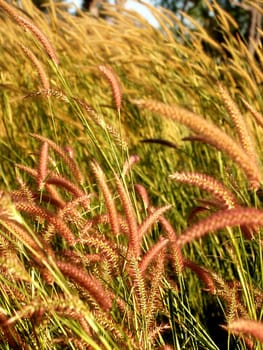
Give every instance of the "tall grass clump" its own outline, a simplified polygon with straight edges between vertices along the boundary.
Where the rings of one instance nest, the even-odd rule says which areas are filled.
[[[0,101],[1,192],[0,197],[0,327],[1,349],[262,349],[263,258],[262,241],[263,212],[262,207],[262,55],[260,42],[252,50],[231,30],[238,27],[235,21],[214,2],[205,2],[220,25],[223,43],[217,42],[192,18],[183,13],[184,22],[168,11],[147,5],[160,25],[156,29],[139,15],[122,7],[104,4],[99,19],[77,9],[76,15],[71,15],[66,4],[47,2],[42,13],[28,0],[23,1],[17,6],[0,0]],[[262,13],[260,1],[254,9]]]

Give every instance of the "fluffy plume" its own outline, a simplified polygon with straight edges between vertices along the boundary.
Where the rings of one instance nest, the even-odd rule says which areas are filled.
[[[210,292],[212,294],[216,294],[216,287],[210,272],[206,269],[193,262],[189,260],[184,260],[184,266],[189,268],[194,272],[196,273],[198,277],[202,280],[206,287],[206,290]]]
[[[146,291],[145,280],[138,265],[138,261],[135,257],[131,257],[129,266],[130,266],[129,272],[133,279],[133,282],[135,290],[137,296],[137,300],[139,305],[140,311],[143,315],[146,315],[147,311],[147,295]]]
[[[244,99],[242,99],[242,101],[246,107],[252,115],[256,121],[261,127],[262,129],[263,127],[263,118],[262,114],[261,114],[257,111]]]
[[[39,217],[44,219],[56,229],[65,239],[70,245],[74,245],[75,241],[75,237],[71,231],[67,226],[62,219],[56,216],[52,213],[36,205],[30,203],[24,202],[17,202],[16,205],[17,210],[25,212],[36,217]]]
[[[46,142],[44,142],[41,147],[40,150],[39,154],[38,167],[38,177],[37,175],[38,190],[41,191],[44,189],[45,184],[45,180],[47,176],[48,172],[48,143]]]
[[[146,270],[150,264],[153,260],[165,247],[168,244],[169,240],[162,237],[160,237],[159,241],[152,247],[148,251],[144,256],[141,261],[139,267],[142,274],[144,275]]]
[[[138,228],[136,216],[131,200],[123,184],[119,178],[115,174],[115,179],[117,188],[126,216],[127,223],[129,231],[129,247],[128,249],[130,254],[138,257],[140,254],[140,240],[138,236]]]
[[[99,165],[95,162],[92,162],[91,165],[93,171],[96,177],[99,187],[103,194],[108,213],[109,218],[109,222],[113,233],[116,235],[118,235],[120,231],[118,215],[117,210],[116,210],[113,198],[108,186],[103,172]]]
[[[68,98],[63,92],[64,91],[52,89],[45,90],[47,89],[41,89],[26,95],[24,98],[35,97],[42,96],[49,97],[51,96],[59,100],[64,102],[69,103],[69,99]]]
[[[254,145],[252,141],[252,136],[245,120],[235,102],[233,101],[228,92],[222,85],[223,84],[218,84],[219,90],[220,93],[225,106],[234,123],[236,129],[238,134],[241,145],[247,154],[255,164],[256,166],[257,162],[257,156],[255,150]]]
[[[118,111],[119,111],[121,107],[122,95],[121,87],[118,79],[116,75],[112,70],[111,68],[103,65],[100,65],[98,68],[105,76],[109,82],[111,87],[115,104],[116,107]]]
[[[73,175],[78,183],[83,183],[84,181],[82,174],[75,162],[62,147],[59,146],[54,142],[43,136],[37,134],[31,133],[30,135],[36,139],[42,141],[42,142],[46,142],[49,146],[51,148],[61,157],[68,166],[72,172]]]
[[[150,203],[149,198],[147,191],[143,185],[139,184],[136,184],[135,183],[134,188],[136,192],[141,198],[143,202],[146,209],[149,208]]]
[[[202,135],[209,144],[224,152],[243,169],[249,180],[252,188],[258,189],[261,179],[261,175],[257,166],[251,161],[249,156],[244,151],[233,139],[211,122],[192,112],[177,106],[172,106],[153,100],[136,100],[133,102],[140,107],[145,108],[152,112],[158,113],[166,117],[183,124],[196,133]]]
[[[222,208],[234,208],[236,205],[236,199],[228,189],[222,184],[218,181],[212,177],[201,173],[195,173],[177,172],[169,176],[171,179],[197,186],[200,188],[209,192],[222,204]]]
[[[56,53],[55,50],[46,36],[35,24],[25,17],[22,17],[16,9],[3,0],[0,0],[0,7],[2,7],[18,24],[20,26],[25,30],[31,32],[35,37],[42,45],[50,58],[57,66],[58,64],[58,58]]]
[[[122,148],[127,149],[128,145],[126,141],[120,133],[111,125],[107,124],[103,118],[99,115],[97,113],[90,105],[83,100],[77,98],[73,98],[91,117],[94,122],[108,132],[116,142],[116,144],[120,146]]]
[[[56,264],[63,274],[72,280],[80,286],[86,289],[90,294],[98,303],[104,310],[109,310],[112,305],[112,301],[108,294],[105,291],[99,281],[95,279],[95,277],[90,276],[84,271],[83,271],[78,267],[68,263],[60,261],[56,261]]]
[[[37,58],[31,50],[26,47],[22,44],[20,44],[21,47],[26,55],[36,68],[42,85],[42,87],[45,91],[49,91],[50,87],[49,81],[48,77],[41,64]]]
[[[237,319],[237,320],[230,322],[226,328],[232,333],[239,335],[243,334],[246,335],[250,335],[257,339],[258,340],[263,343],[263,323],[257,321],[245,319]]]
[[[240,226],[244,225],[263,226],[263,211],[258,209],[252,208],[246,208],[240,207],[238,208],[223,210],[218,212],[200,221],[184,231],[178,239],[177,243],[182,246],[193,241],[202,237],[210,232],[230,226],[231,227],[240,225]]]
[[[138,237],[139,241],[141,241],[143,237],[152,225],[158,221],[159,217],[160,217],[173,206],[169,205],[167,205],[160,208],[154,209],[151,210],[151,212],[144,220],[141,224],[138,230]]]

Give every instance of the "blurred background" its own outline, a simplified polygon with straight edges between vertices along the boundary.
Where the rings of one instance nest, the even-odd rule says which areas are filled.
[[[221,33],[220,26],[213,11],[211,11],[211,0],[185,0],[181,1],[165,0],[148,0],[144,1],[122,0],[66,0],[67,4],[70,6],[69,10],[73,15],[77,15],[78,9],[89,12],[94,16],[103,16],[103,7],[105,3],[113,4],[120,8],[124,7],[138,12],[148,20],[154,27],[158,27],[158,23],[151,11],[149,5],[160,7],[171,10],[177,16],[183,20],[183,13],[185,13],[198,21],[211,37],[220,42],[224,41]],[[255,46],[259,44],[263,21],[261,11],[263,4],[262,0],[257,0],[252,2],[247,0],[220,0],[212,2],[218,4],[228,14],[233,17],[237,25],[232,27],[232,34],[237,35],[248,44],[249,51],[253,54]],[[33,0],[36,6],[44,11],[47,0]]]

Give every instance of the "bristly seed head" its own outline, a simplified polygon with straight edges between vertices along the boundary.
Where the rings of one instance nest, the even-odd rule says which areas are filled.
[[[12,6],[7,3],[6,1],[2,0],[0,0],[0,7],[6,11],[18,24],[21,27],[26,31],[30,31],[42,45],[44,48],[46,52],[55,65],[58,65],[58,58],[54,48],[53,47],[47,37],[35,24],[25,17],[21,16],[19,12]]]
[[[219,229],[222,229],[227,227],[240,226],[246,225],[247,226],[263,226],[263,210],[252,208],[237,207],[237,208],[219,211],[204,219],[198,222],[187,229],[180,235],[177,241],[180,247],[184,246],[184,245],[202,237],[209,233]]]
[[[103,65],[100,65],[98,68],[105,76],[109,82],[111,86],[112,91],[115,104],[116,107],[118,111],[120,111],[122,98],[122,93],[120,83],[116,75],[111,68]]]
[[[250,158],[239,144],[213,123],[192,112],[180,107],[173,105],[172,106],[155,100],[137,100],[132,101],[141,108],[145,108],[152,112],[158,113],[168,118],[178,122],[184,125],[196,133],[203,136],[207,143],[226,153],[234,162],[236,162],[245,173],[248,178],[250,185],[253,189],[258,189],[261,181],[261,174],[258,167]]]
[[[209,192],[221,203],[223,208],[228,209],[236,207],[237,203],[235,198],[231,192],[221,183],[214,178],[205,174],[193,172],[177,172],[169,176],[169,178],[188,184],[197,186],[202,189]]]

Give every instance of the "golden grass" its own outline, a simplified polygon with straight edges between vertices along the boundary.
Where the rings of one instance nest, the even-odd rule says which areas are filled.
[[[234,20],[214,2],[206,1],[207,6],[217,15],[224,39],[223,44],[218,43],[195,21],[186,14],[182,14],[196,29],[191,30],[169,11],[148,6],[161,26],[157,30],[135,12],[105,4],[104,13],[109,20],[94,17],[80,11],[74,17],[67,12],[64,4],[48,2],[46,14],[37,10],[29,0],[21,1],[23,12],[0,0],[0,138],[2,185],[13,189],[15,177],[21,190],[11,192],[14,204],[0,200],[1,248],[5,255],[10,250],[16,266],[21,267],[21,287],[17,288],[18,274],[11,278],[12,265],[3,259],[4,272],[1,276],[0,287],[4,296],[0,317],[1,333],[11,346],[24,345],[33,332],[43,348],[69,344],[74,349],[89,346],[93,348],[140,349],[170,348],[171,342],[179,348],[188,342],[190,348],[218,349],[202,323],[207,315],[204,307],[207,299],[195,277],[199,278],[210,293],[224,303],[221,307],[226,320],[234,315],[237,320],[226,328],[235,334],[253,335],[250,329],[261,316],[262,292],[259,287],[263,276],[261,238],[255,231],[263,222],[260,197],[262,152],[260,141],[254,150],[252,143],[262,139],[262,107],[262,46],[256,47],[254,57],[239,37],[231,34],[231,28],[236,27]],[[189,211],[198,212],[198,200],[203,190],[221,201],[221,206],[212,205],[201,220],[191,225]],[[175,188],[176,184],[171,179],[194,185],[198,189]],[[33,322],[46,320],[57,326],[44,327],[46,334]],[[246,127],[252,132],[253,142],[246,136]],[[245,323],[238,317],[251,318],[252,323]],[[229,228],[241,224],[241,232]],[[205,142],[213,145],[222,152],[207,147]],[[32,331],[24,327],[27,322],[34,327]],[[212,231],[221,229],[220,234],[208,235]],[[218,92],[218,82],[225,88]],[[253,189],[244,180],[244,173]],[[197,134],[190,136],[188,128]],[[36,306],[35,296],[41,307]],[[43,145],[36,151],[39,142]]]

